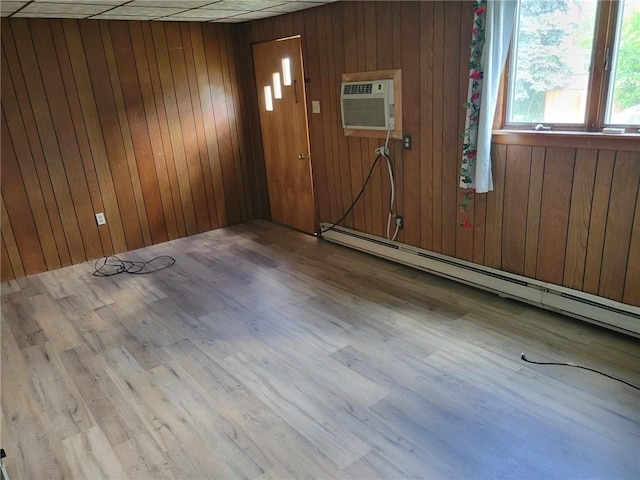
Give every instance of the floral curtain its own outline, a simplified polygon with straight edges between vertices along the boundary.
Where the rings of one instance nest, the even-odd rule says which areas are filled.
[[[460,206],[461,210],[466,210],[475,193],[484,193],[493,190],[490,153],[491,141],[491,133],[497,100],[501,74],[504,67],[513,29],[516,9],[516,0],[476,0],[474,6],[474,17],[472,29],[471,51],[469,63],[469,78],[468,99],[463,106],[467,109],[460,176],[460,187],[466,190]],[[472,225],[466,220],[462,226],[467,228]]]

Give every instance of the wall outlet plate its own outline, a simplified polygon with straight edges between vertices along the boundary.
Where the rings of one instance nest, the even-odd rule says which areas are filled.
[[[320,113],[320,102],[318,101],[312,101],[312,113]]]
[[[106,224],[106,220],[105,216],[103,212],[101,212],[95,214],[96,220],[98,225],[102,225]]]
[[[412,146],[412,138],[410,134],[404,134],[403,137],[403,150],[411,150]]]

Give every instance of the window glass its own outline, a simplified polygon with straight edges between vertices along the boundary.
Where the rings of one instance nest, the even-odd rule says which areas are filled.
[[[545,123],[584,124],[597,9],[597,2],[590,0],[520,0],[518,7],[518,14],[511,55],[507,108],[507,123]]]
[[[612,51],[611,74],[609,85],[609,91],[605,121],[606,124],[630,125],[640,125],[640,0],[627,0],[620,3],[617,25],[617,34]]]

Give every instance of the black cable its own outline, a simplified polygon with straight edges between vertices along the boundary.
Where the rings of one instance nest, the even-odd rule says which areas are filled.
[[[542,362],[532,361],[528,359],[524,353],[521,354],[521,359],[526,362],[539,365],[546,365],[567,366],[581,369],[593,372],[604,376],[625,384],[635,389],[640,390],[640,387],[630,383],[624,380],[606,373],[590,368],[571,363],[551,362]]]
[[[322,234],[334,229],[337,226],[344,220],[353,209],[363,194],[370,180],[378,161],[382,158],[386,158],[390,162],[392,171],[393,171],[393,163],[391,162],[391,158],[387,155],[380,153],[376,157],[370,169],[366,179],[360,191],[350,206],[341,218],[329,227],[325,229],[321,229],[319,233]]]
[[[135,261],[123,260],[113,254],[112,256],[106,256],[96,261],[93,276],[105,277],[112,276],[124,273],[133,274],[150,274],[164,269],[174,265],[176,261],[173,257],[165,255],[159,256],[147,261]],[[159,267],[147,270],[146,267],[160,259],[166,259],[168,263]]]

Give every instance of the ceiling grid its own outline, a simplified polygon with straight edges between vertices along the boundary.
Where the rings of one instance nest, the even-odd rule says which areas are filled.
[[[306,9],[337,0],[162,0],[1,0],[0,5],[1,17],[61,18],[90,19],[168,21],[188,21],[234,23],[265,18]]]

